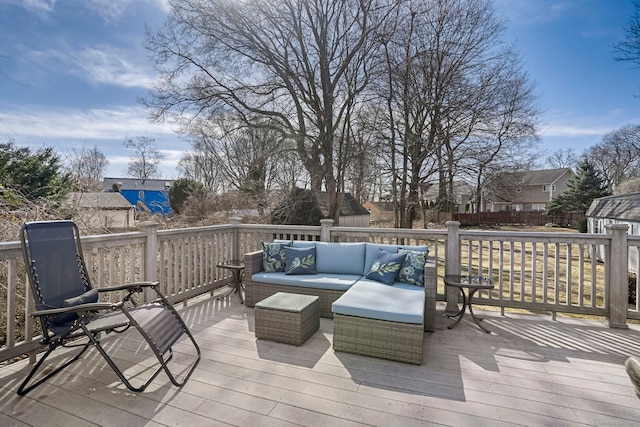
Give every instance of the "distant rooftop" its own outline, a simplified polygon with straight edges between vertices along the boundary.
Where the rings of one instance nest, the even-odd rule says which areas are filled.
[[[121,190],[148,190],[167,191],[174,181],[175,180],[161,179],[150,179],[128,178],[104,178],[103,183],[103,188],[106,190],[110,190],[113,188],[113,184],[118,184]]]

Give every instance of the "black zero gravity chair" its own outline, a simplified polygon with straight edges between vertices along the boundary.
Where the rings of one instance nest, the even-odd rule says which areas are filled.
[[[36,311],[30,314],[41,321],[43,333],[42,344],[49,347],[29,373],[17,391],[18,395],[24,395],[75,361],[92,345],[96,348],[126,386],[134,392],[142,392],[163,369],[173,384],[183,386],[200,360],[200,350],[192,335],[179,315],[161,292],[157,282],[139,282],[114,287],[97,289],[92,287],[83,257],[78,228],[72,221],[29,222],[22,226],[20,236],[27,273],[36,304]],[[123,332],[130,328],[137,330],[146,341],[157,357],[160,366],[138,387],[134,387],[106,351],[100,340],[100,333]],[[166,364],[173,358],[172,346],[184,335],[188,336],[195,348],[192,364],[179,370],[181,375],[175,376]],[[58,347],[76,347],[80,348],[70,358],[33,382],[28,384],[50,354]],[[157,293],[157,300],[137,306],[134,295],[140,293],[146,288],[152,288]],[[100,302],[100,293],[118,291],[125,297],[118,302]]]

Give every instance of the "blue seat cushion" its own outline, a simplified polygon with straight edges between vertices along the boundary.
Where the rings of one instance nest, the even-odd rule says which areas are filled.
[[[425,295],[424,288],[414,285],[395,283],[391,286],[369,279],[361,279],[332,304],[332,312],[340,314],[403,323],[422,324],[424,319],[424,313]]]
[[[318,273],[326,273],[349,274],[362,276],[364,270],[365,242],[351,243],[316,242],[316,269]]]
[[[269,273],[262,272],[251,275],[252,282],[289,286],[295,286],[322,289],[345,291],[352,287],[362,276],[360,275],[336,274],[324,273],[312,275],[288,275],[283,272],[271,272]]]

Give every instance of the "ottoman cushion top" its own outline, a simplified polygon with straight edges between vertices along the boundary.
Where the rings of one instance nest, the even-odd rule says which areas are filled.
[[[266,309],[295,312],[300,312],[314,302],[320,298],[316,296],[296,294],[281,292],[274,294],[255,304],[255,307]]]

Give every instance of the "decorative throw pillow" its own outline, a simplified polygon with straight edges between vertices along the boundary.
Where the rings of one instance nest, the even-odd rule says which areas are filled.
[[[300,248],[285,247],[284,250],[286,258],[285,274],[289,275],[306,274],[316,274],[316,247]]]
[[[427,252],[425,251],[418,251],[403,249],[399,249],[398,253],[406,255],[398,275],[398,281],[420,286],[424,286],[424,266],[426,262]]]
[[[290,247],[291,242],[262,242],[263,254],[263,268],[264,272],[283,272],[285,267],[285,254],[283,249],[286,247]]]
[[[405,258],[405,254],[387,252],[383,250],[379,250],[377,255],[369,271],[366,275],[366,278],[382,282],[383,283],[391,285],[395,280]]]

